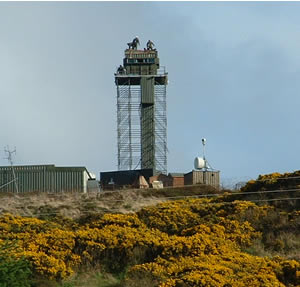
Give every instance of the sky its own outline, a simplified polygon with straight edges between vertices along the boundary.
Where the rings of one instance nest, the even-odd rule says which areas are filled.
[[[127,44],[138,35],[143,49],[150,38],[158,50],[161,66],[165,66],[169,76],[169,84],[167,88],[168,150],[168,172],[190,172],[193,168],[194,157],[202,155],[201,138],[207,138],[206,157],[213,168],[221,171],[221,179],[225,182],[241,181],[272,172],[292,172],[300,169],[300,126],[298,121],[300,102],[300,2],[0,2],[0,165],[8,165],[3,147],[17,148],[13,164],[54,164],[58,166],[85,166],[99,177],[99,171],[117,170],[117,122],[116,89],[114,82],[114,73],[122,61]]]

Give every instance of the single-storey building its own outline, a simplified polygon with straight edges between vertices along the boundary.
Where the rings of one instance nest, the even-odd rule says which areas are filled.
[[[168,175],[162,174],[155,175],[151,177],[150,177],[149,181],[150,185],[151,185],[153,181],[160,181],[162,182],[164,187],[175,187],[184,186],[184,174],[182,173],[169,173]]]
[[[67,192],[71,191],[82,192],[87,192],[89,179],[95,180],[85,167],[57,167],[54,165],[25,165],[23,166],[0,166],[0,192],[32,192],[36,191],[43,192]]]
[[[188,185],[203,184],[214,186],[214,187],[219,188],[220,186],[220,171],[218,171],[212,170],[214,171],[208,170],[194,170],[190,172],[185,174],[184,177],[184,185]]]

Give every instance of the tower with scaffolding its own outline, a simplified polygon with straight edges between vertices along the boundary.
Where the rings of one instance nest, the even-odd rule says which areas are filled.
[[[164,67],[159,66],[158,53],[153,44],[149,39],[146,49],[138,50],[139,40],[137,36],[131,43],[128,43],[128,49],[125,50],[125,56],[123,60],[123,65],[120,65],[115,74],[115,82],[117,89],[117,127],[118,149],[118,170],[152,169],[154,173],[167,173],[167,126],[166,103],[166,88],[168,81],[167,73]]]

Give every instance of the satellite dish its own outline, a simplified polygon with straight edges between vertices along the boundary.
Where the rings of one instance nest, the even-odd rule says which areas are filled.
[[[196,157],[194,161],[194,168],[197,169],[202,169],[206,167],[206,162],[203,158],[199,157]]]

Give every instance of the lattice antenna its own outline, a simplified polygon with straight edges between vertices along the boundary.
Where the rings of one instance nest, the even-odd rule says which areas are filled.
[[[4,150],[7,155],[8,156],[4,159],[7,159],[9,162],[10,163],[13,175],[13,179],[15,186],[16,191],[18,194],[18,187],[17,180],[13,164],[13,154],[17,155],[16,154],[16,148],[13,148],[15,149],[11,151],[9,148],[9,146],[8,146],[4,148]]]

